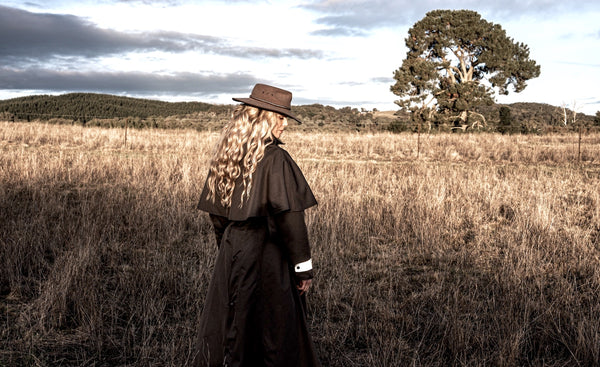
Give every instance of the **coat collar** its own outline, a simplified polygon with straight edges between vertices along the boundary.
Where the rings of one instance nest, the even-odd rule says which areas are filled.
[[[279,139],[274,137],[272,139],[270,138],[265,141],[265,142],[267,145],[271,145],[271,144],[276,146],[281,145],[282,145],[286,144]]]

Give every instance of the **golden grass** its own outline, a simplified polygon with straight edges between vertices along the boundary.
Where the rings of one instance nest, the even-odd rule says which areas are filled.
[[[309,299],[311,329],[324,366],[573,365],[600,365],[600,193],[600,134],[583,137],[582,162],[578,162],[576,135],[520,136],[443,134],[422,136],[418,159],[416,135],[303,134],[292,132],[285,134],[286,148],[301,166],[320,204],[306,213],[317,275]],[[207,158],[218,134],[179,130],[129,130],[126,143],[123,130],[17,123],[0,123],[0,365],[186,365],[193,350],[196,319],[201,309],[216,250],[207,218],[193,208],[206,173]]]

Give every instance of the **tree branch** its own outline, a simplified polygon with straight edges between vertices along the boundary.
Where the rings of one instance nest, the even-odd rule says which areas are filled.
[[[452,73],[453,70],[457,72],[460,76],[460,70],[454,66],[443,57],[442,56],[442,61],[448,66],[444,68],[451,78],[452,84],[456,84],[457,82],[453,72]]]

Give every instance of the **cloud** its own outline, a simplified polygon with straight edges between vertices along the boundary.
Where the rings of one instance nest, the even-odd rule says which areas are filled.
[[[41,6],[40,4],[32,2],[24,2],[23,4],[24,6],[40,8]]]
[[[346,81],[338,83],[340,85],[351,86],[349,87],[361,86],[365,84],[364,82],[350,81]]]
[[[342,1],[336,0],[320,0],[300,7],[302,7],[323,15],[314,22],[326,26],[327,28],[313,32],[312,34],[324,36],[346,36],[365,35],[365,31],[384,26],[388,26],[402,24],[408,20],[405,13],[396,11],[399,7],[400,9],[405,1],[357,0]],[[407,9],[415,7],[411,5]]]
[[[389,84],[393,83],[393,77],[389,76],[391,77],[375,77],[371,79],[372,82],[377,83],[384,83]]]
[[[17,65],[26,62],[46,62],[49,58],[74,56],[88,58],[132,52],[160,51],[174,53],[190,51],[231,56],[242,58],[279,58],[286,57],[304,59],[323,57],[322,51],[294,48],[282,49],[238,46],[230,44],[227,39],[212,36],[164,31],[137,33],[126,33],[98,27],[82,18],[70,15],[42,13],[34,13],[10,7],[0,6],[0,61],[6,65]]]
[[[322,29],[311,32],[312,35],[321,36],[336,36],[357,37],[362,37],[367,36],[367,33],[361,30],[353,28],[345,27],[339,27],[335,28]]]
[[[554,13],[573,12],[589,9],[598,9],[597,0],[584,0],[566,3],[562,0],[545,0],[533,1],[511,0],[500,2],[483,2],[479,0],[448,0],[444,1],[436,0],[422,0],[417,2],[405,0],[392,1],[386,0],[317,0],[301,6],[301,7],[323,15],[315,22],[331,29],[342,29],[339,33],[331,31],[318,34],[331,36],[346,35],[344,30],[351,29],[358,32],[383,27],[410,26],[424,17],[427,12],[437,9],[472,9],[483,15],[509,20],[523,16],[532,15],[537,17]]]
[[[240,73],[224,74],[201,74],[185,72],[161,75],[154,73],[132,72],[91,72],[61,71],[39,68],[32,68],[21,70],[4,67],[0,67],[0,85],[7,90],[43,90],[66,91],[92,91],[96,92],[135,95],[167,95],[174,96],[179,95],[212,96],[225,93],[236,93],[248,91],[258,81],[253,75]]]
[[[174,0],[117,0],[114,2],[123,3],[135,3],[147,5],[160,5],[173,6],[177,5],[181,2],[180,1]]]

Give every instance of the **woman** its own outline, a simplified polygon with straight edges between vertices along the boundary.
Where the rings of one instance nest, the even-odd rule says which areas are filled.
[[[291,112],[291,92],[257,83],[249,98],[233,98],[242,104],[234,110],[231,121],[225,126],[210,166],[209,173],[197,208],[209,213],[214,229],[219,251],[200,322],[200,339],[196,359],[199,366],[320,366],[307,329],[304,298],[313,278],[310,250],[304,218],[304,210],[317,204],[311,190],[299,168],[287,152],[281,148],[279,138],[287,125],[288,117],[300,122]]]

